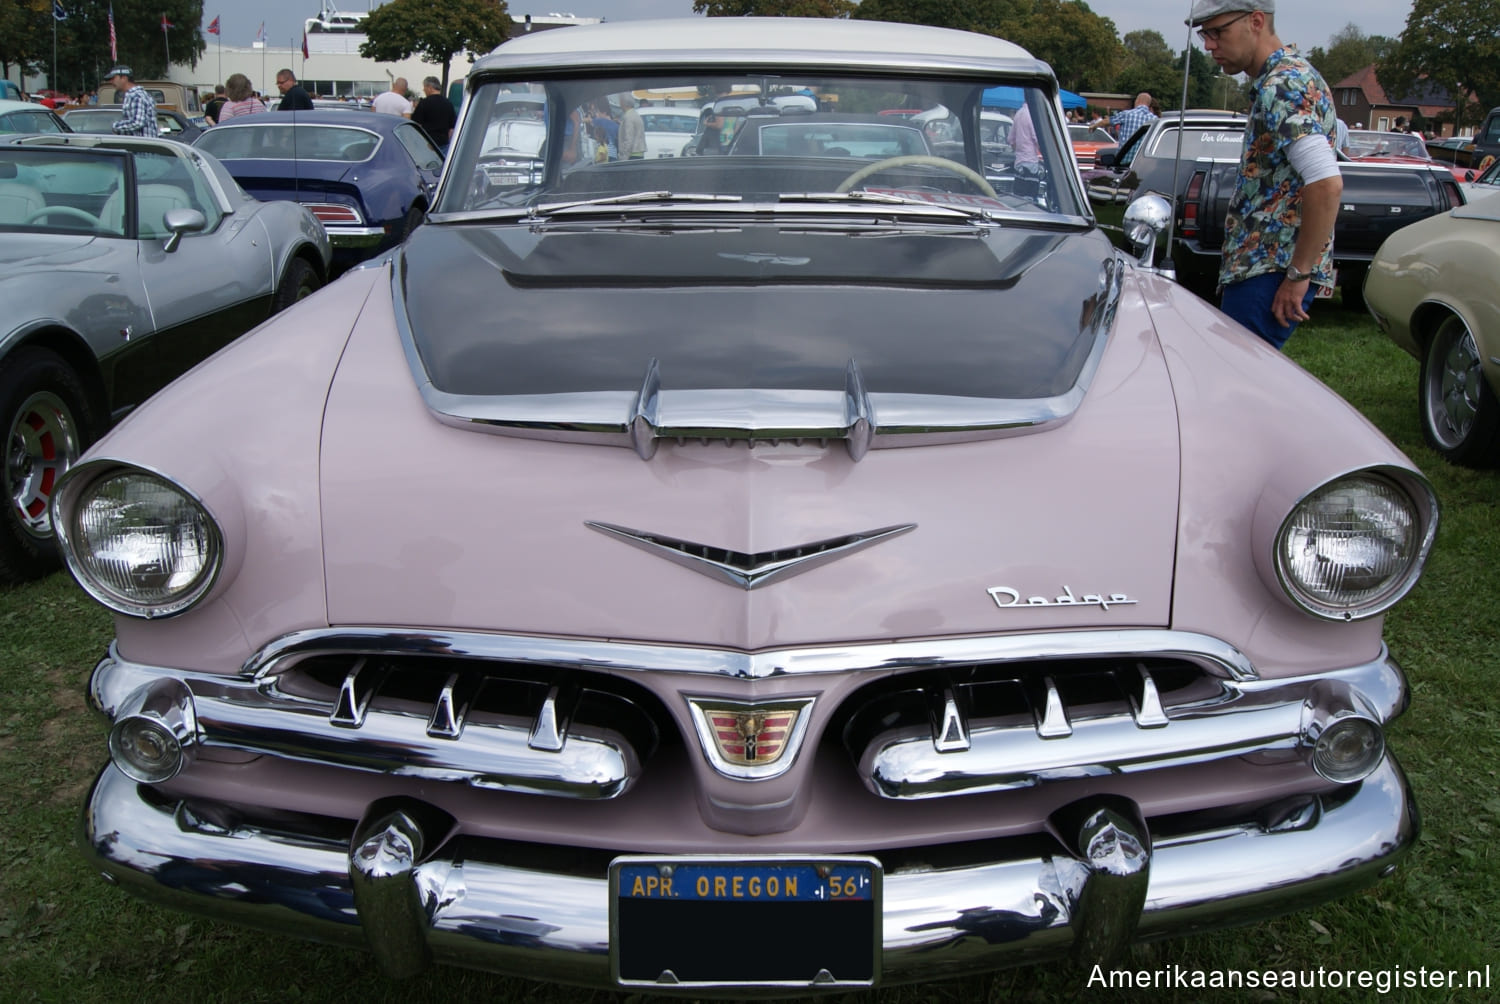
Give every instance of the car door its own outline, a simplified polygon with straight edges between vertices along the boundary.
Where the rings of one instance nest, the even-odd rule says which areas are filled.
[[[161,145],[135,149],[138,255],[141,274],[149,297],[156,330],[156,356],[161,364],[162,385],[268,316],[274,289],[274,254],[264,227],[255,217],[256,203],[239,203],[232,212],[194,155]],[[164,217],[173,208],[198,209],[208,223],[200,233],[186,233],[173,251],[167,251],[169,233]]]

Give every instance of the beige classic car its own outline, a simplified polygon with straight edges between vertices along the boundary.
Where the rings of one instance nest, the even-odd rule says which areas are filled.
[[[1500,296],[1495,283],[1500,263],[1500,199],[1481,199],[1399,230],[1384,241],[1373,262],[1365,286],[1366,301],[1380,326],[1395,342],[1421,362],[1418,390],[1423,431],[1428,442],[1451,462],[1484,468],[1500,463],[1500,408],[1495,389],[1500,376]]]

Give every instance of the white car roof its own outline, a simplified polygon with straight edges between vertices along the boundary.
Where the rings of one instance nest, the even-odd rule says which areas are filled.
[[[767,18],[694,18],[608,22],[524,35],[508,41],[477,62],[473,72],[567,66],[627,66],[645,71],[654,66],[728,64],[744,67],[801,62],[814,66],[880,69],[903,67],[980,72],[1006,71],[1051,78],[1050,70],[1018,45],[987,35],[936,27],[870,21],[771,17]]]

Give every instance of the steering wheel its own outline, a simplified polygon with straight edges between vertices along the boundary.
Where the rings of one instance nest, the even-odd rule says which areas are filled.
[[[54,205],[35,210],[22,221],[22,225],[28,225],[48,215],[59,214],[79,219],[97,228],[101,226],[101,219],[83,210],[75,207],[63,205]]]
[[[905,155],[888,158],[865,166],[850,175],[836,187],[835,192],[844,193],[874,174],[893,168],[919,165],[937,167],[959,175],[972,183],[986,195],[994,199],[998,195],[991,185],[983,176],[966,165],[946,158],[932,155]]]

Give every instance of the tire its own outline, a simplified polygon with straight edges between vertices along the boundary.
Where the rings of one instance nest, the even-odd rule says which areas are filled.
[[[1356,273],[1342,276],[1340,286],[1342,306],[1347,309],[1362,312],[1366,310],[1366,303],[1363,291],[1367,270],[1361,270]]]
[[[1463,320],[1455,315],[1448,315],[1438,326],[1427,344],[1421,363],[1419,381],[1419,406],[1423,434],[1429,445],[1451,463],[1472,467],[1492,467],[1500,463],[1500,403],[1485,377],[1477,344]]]
[[[90,441],[94,426],[87,395],[75,372],[57,354],[41,348],[22,348],[0,363],[0,430],[4,435],[3,468],[0,473],[5,511],[0,520],[0,583],[14,584],[43,576],[58,567],[59,558],[47,506],[59,477],[76,462]]]
[[[292,259],[283,278],[276,291],[273,302],[273,313],[278,313],[315,292],[321,287],[322,283],[315,269],[304,259],[299,257]]]
[[[425,221],[425,210],[414,203],[408,211],[404,220],[401,235],[398,243],[402,243],[408,239],[416,228]]]

